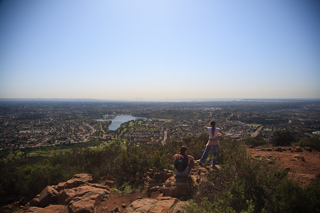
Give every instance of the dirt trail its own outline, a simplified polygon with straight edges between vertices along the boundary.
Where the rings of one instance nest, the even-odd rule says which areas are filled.
[[[147,197],[147,193],[146,190],[142,192],[141,192],[126,194],[123,195],[119,194],[111,194],[109,198],[101,203],[98,207],[97,210],[97,212],[102,213],[112,212],[114,210],[118,207],[118,209],[122,212],[126,212],[125,209],[134,201],[140,198],[145,198]]]

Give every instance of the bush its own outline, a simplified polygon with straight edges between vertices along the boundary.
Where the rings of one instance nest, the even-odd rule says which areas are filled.
[[[244,140],[244,143],[249,146],[255,147],[260,146],[267,144],[267,143],[263,138],[258,136],[259,137],[251,137]]]
[[[320,151],[320,138],[314,137],[310,138],[304,138],[300,140],[295,144],[302,147],[311,147],[313,149]]]
[[[278,130],[280,131],[275,131],[271,137],[271,143],[275,146],[290,146],[293,141],[294,143],[295,139],[295,138],[291,132],[287,130]]]

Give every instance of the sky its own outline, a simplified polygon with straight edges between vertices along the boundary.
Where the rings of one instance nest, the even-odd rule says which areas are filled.
[[[181,99],[242,98],[320,98],[320,2],[315,0],[139,0],[1,0],[0,5],[0,98],[72,98],[144,100],[164,99],[168,100]]]

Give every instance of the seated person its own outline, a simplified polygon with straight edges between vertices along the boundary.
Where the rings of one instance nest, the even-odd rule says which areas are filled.
[[[187,177],[190,173],[191,169],[194,165],[194,157],[191,157],[193,156],[187,154],[187,148],[186,146],[182,146],[180,149],[180,154],[176,154],[173,156],[174,172],[178,177]]]

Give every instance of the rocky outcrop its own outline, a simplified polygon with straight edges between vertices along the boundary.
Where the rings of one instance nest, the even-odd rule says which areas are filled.
[[[63,184],[63,188],[65,189],[74,188],[84,184],[87,183],[93,182],[92,176],[87,174],[75,174],[72,179],[69,180]]]
[[[114,207],[110,207],[108,211],[115,212],[184,212],[183,206],[187,205],[187,202],[183,202],[178,200],[186,200],[191,197],[196,189],[203,186],[207,183],[207,174],[219,171],[219,167],[214,168],[210,167],[202,167],[197,164],[192,170],[190,176],[182,178],[174,176],[173,171],[169,170],[156,171],[155,169],[149,169],[148,172],[141,174],[137,173],[135,177],[129,182],[137,184],[142,184],[145,189],[144,196],[139,196],[132,202],[118,204]],[[78,213],[105,212],[106,208],[105,204],[109,202],[114,202],[112,197],[108,200],[110,192],[110,186],[115,182],[108,180],[101,180],[105,185],[94,183],[90,174],[77,174],[71,179],[52,186],[48,186],[30,202],[30,207],[23,212],[43,212]]]
[[[38,195],[30,202],[31,207],[24,212],[69,212],[73,213],[80,212],[95,212],[96,205],[99,205],[102,200],[108,198],[110,191],[110,187],[91,183],[93,179],[91,175],[87,174],[75,174],[73,178],[65,182],[60,183],[57,185],[52,186],[48,186]]]
[[[107,198],[107,196],[109,193],[109,191],[100,187],[98,188],[90,186],[84,185],[83,186],[75,187],[77,188],[66,189],[59,192],[57,203],[60,204],[64,205],[68,205],[71,201],[80,199],[81,197],[82,199],[93,195],[97,195],[101,198]]]

